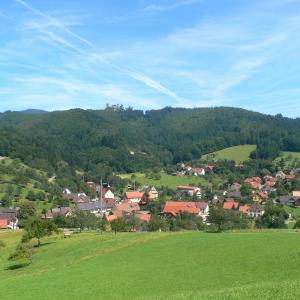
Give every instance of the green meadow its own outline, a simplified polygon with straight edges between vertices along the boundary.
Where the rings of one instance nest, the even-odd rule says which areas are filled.
[[[280,164],[280,162],[283,158],[285,166],[290,167],[296,167],[299,165],[300,159],[300,152],[291,152],[283,151],[279,157],[275,159],[275,163]]]
[[[241,145],[239,146],[235,146],[227,148],[205,155],[204,158],[207,159],[211,158],[215,160],[216,159],[224,160],[225,159],[229,160],[233,160],[238,164],[249,159],[250,155],[250,153],[256,149],[256,145]]]
[[[137,182],[142,185],[152,185],[158,187],[163,186],[167,186],[174,189],[179,185],[194,185],[203,187],[207,187],[211,185],[210,184],[204,177],[198,176],[175,176],[169,175],[163,172],[160,172],[160,179],[157,179],[159,180],[149,178],[143,173],[131,173],[118,175],[122,178],[126,178],[130,179],[133,174],[136,176],[136,182]]]
[[[199,299],[300,299],[300,233],[292,230],[279,230],[277,231],[246,231],[222,233],[218,234],[197,232],[153,233],[122,233],[115,235],[111,233],[100,234],[95,232],[91,232],[74,235],[66,240],[60,235],[44,239],[41,248],[35,248],[33,263],[29,266],[17,269],[8,269],[12,264],[6,260],[20,237],[21,232],[13,233],[0,232],[0,239],[6,243],[6,247],[0,250],[0,291],[1,299],[20,299],[24,300],[39,299],[95,299],[166,300]]]

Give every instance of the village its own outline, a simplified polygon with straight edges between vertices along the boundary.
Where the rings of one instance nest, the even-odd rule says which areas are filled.
[[[69,205],[54,207],[43,211],[40,215],[41,219],[58,221],[62,218],[68,219],[80,212],[94,216],[100,220],[105,220],[108,228],[115,220],[133,218],[135,221],[130,231],[143,230],[147,227],[140,224],[149,224],[153,215],[163,218],[169,222],[184,214],[193,218],[197,217],[205,227],[211,225],[210,212],[215,206],[225,212],[230,212],[228,218],[238,217],[249,220],[253,227],[258,218],[264,216],[266,204],[284,208],[300,209],[300,190],[293,190],[289,194],[277,196],[277,187],[281,184],[290,184],[290,181],[299,181],[300,169],[292,169],[287,173],[280,171],[273,175],[257,176],[246,178],[242,181],[229,184],[222,189],[211,189],[209,193],[199,186],[179,185],[171,196],[162,198],[160,189],[152,185],[144,185],[137,189],[130,185],[124,193],[120,195],[113,192],[113,188],[107,183],[97,183],[91,180],[85,181],[87,188],[94,193],[74,192],[67,188],[62,191],[62,197],[67,201]],[[18,229],[19,215],[19,207],[14,207],[0,209],[0,229]],[[208,164],[201,168],[190,166],[180,162],[177,166],[177,171],[171,176],[205,176],[213,172],[215,167],[213,164]],[[297,221],[287,209],[284,225],[293,224]],[[64,226],[64,223],[58,222],[59,227],[72,227],[71,224]],[[180,228],[182,229],[195,229],[192,227]]]

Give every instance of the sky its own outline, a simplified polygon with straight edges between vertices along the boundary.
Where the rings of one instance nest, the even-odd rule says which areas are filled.
[[[111,0],[0,0],[0,111],[29,109],[62,110],[71,108],[100,109],[108,104],[119,104],[145,110],[162,108],[166,106],[181,107],[201,107],[234,106],[269,114],[282,114],[289,117],[300,117],[300,0]]]

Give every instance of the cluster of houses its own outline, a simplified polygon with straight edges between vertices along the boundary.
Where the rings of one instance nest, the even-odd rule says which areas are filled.
[[[245,179],[242,184],[237,182],[230,185],[224,190],[215,190],[211,199],[206,202],[202,200],[204,196],[201,188],[193,186],[177,186],[173,200],[166,202],[161,214],[166,216],[175,217],[180,213],[185,212],[201,217],[205,223],[209,214],[209,206],[218,204],[222,205],[224,209],[238,212],[251,218],[255,218],[264,215],[264,210],[263,205],[269,198],[271,193],[276,191],[276,184],[278,180],[288,181],[295,178],[295,173],[285,174],[279,171],[275,176],[267,175],[262,178],[257,176],[250,177]],[[145,204],[156,200],[160,195],[154,186],[143,186],[140,190],[128,191],[121,197],[116,196],[108,185],[103,186],[97,185],[91,181],[85,182],[89,187],[93,187],[96,192],[96,197],[92,198],[84,193],[73,193],[68,189],[63,190],[63,197],[72,203],[71,207],[65,207],[53,208],[42,214],[41,218],[48,219],[52,219],[58,216],[63,216],[67,217],[72,215],[74,210],[87,211],[92,213],[98,217],[106,216],[106,219],[110,222],[118,218],[125,217],[133,214],[142,222],[150,222],[150,212],[143,209]],[[18,225],[18,208],[0,208],[0,229],[15,229]],[[294,191],[291,196],[283,196],[279,197],[279,203],[283,205],[289,205],[295,207],[300,207],[300,191]],[[250,196],[252,200],[252,204],[241,204],[239,200],[242,196],[241,189],[247,185],[252,190]],[[181,168],[187,172],[195,172],[199,175],[207,170],[212,171],[214,167],[207,165],[201,172],[195,168],[181,164]]]
[[[203,167],[199,167],[190,165],[187,165],[183,163],[178,163],[176,172],[172,173],[172,175],[177,176],[182,176],[186,175],[193,176],[203,176],[207,174],[205,173],[211,173],[215,167],[214,165],[210,165],[208,164]]]
[[[125,192],[122,198],[115,196],[108,185],[101,190],[96,186],[98,197],[91,199],[83,193],[75,194],[68,190],[64,190],[64,197],[74,204],[76,209],[84,211],[88,211],[99,217],[106,216],[106,219],[110,222],[118,218],[134,214],[142,222],[150,222],[150,213],[142,209],[143,205],[148,201],[155,201],[158,197],[158,191],[152,186],[144,186],[138,191],[129,191]],[[205,223],[209,214],[209,205],[222,204],[224,209],[239,212],[253,218],[258,217],[263,215],[264,211],[260,200],[250,205],[242,205],[235,199],[241,197],[240,189],[243,185],[235,183],[230,186],[228,190],[223,191],[223,197],[219,197],[216,193],[213,199],[207,202],[201,200],[203,196],[201,188],[193,186],[177,186],[175,195],[176,201],[166,201],[166,202],[161,214],[172,217],[176,217],[178,213],[186,212],[201,217]],[[73,212],[70,208],[61,208],[61,214],[68,216]],[[252,182],[259,182],[263,181],[258,176],[245,180],[245,183]],[[52,218],[60,211],[51,209],[45,216]],[[253,199],[259,195],[264,199],[263,192],[254,190],[253,195]],[[98,196],[102,194],[102,199]],[[187,201],[189,199],[192,201]]]

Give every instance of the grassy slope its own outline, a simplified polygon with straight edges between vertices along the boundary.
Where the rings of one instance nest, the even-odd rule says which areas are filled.
[[[146,299],[276,299],[300,299],[300,287],[299,233],[291,231],[279,231],[277,232],[257,232],[210,234],[196,232],[176,233],[126,233],[115,236],[111,234],[98,235],[92,233],[82,234],[65,240],[61,237],[49,238],[46,245],[42,246],[35,255],[33,264],[25,268],[13,271],[3,270],[7,263],[5,259],[17,237],[0,232],[0,238],[5,240],[8,244],[7,248],[0,251],[0,292],[5,294],[5,299]]]
[[[281,157],[286,158],[287,158],[291,157],[292,159],[296,158],[300,159],[300,152],[291,152],[283,151],[281,155]]]
[[[38,188],[34,188],[34,184],[40,182],[32,178],[27,178],[28,183],[24,184],[18,183],[14,181],[14,176],[18,173],[13,173],[16,171],[23,169],[23,170],[27,169],[31,169],[26,165],[18,161],[14,160],[10,158],[0,159],[0,163],[12,169],[13,174],[9,174],[3,173],[0,174],[0,200],[7,192],[8,185],[14,190],[18,187],[22,188],[21,189],[21,193],[19,199],[22,200],[26,199],[27,194],[30,190],[36,193],[44,191]],[[40,201],[36,200],[35,203],[38,210],[40,211],[45,208],[48,209],[52,206],[46,201]],[[42,177],[43,177],[45,181],[49,181],[46,173],[42,171],[34,169]],[[15,201],[12,203],[17,204]]]
[[[224,159],[233,160],[237,163],[239,163],[245,161],[249,159],[250,153],[256,149],[256,145],[239,145],[241,146],[236,146],[223,149],[212,153],[212,154],[216,155],[214,159]],[[209,158],[210,154],[209,154],[204,157]]]
[[[136,177],[136,181],[142,185],[152,185],[158,187],[163,186],[167,186],[174,189],[179,185],[194,185],[198,186],[205,187],[209,186],[209,182],[203,177],[197,176],[199,177],[191,176],[172,176],[161,172],[161,178],[158,180],[150,179],[145,177],[145,174],[141,173],[134,173]],[[121,174],[120,177],[124,178],[128,178],[130,179],[132,174]]]
[[[291,152],[283,151],[279,157],[275,159],[275,163],[279,163],[282,158],[283,158],[285,162],[285,166],[290,167],[299,167],[300,156],[300,152]]]

